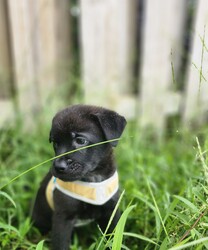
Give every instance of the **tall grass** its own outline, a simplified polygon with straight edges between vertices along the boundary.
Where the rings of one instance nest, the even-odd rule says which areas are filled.
[[[119,205],[123,215],[114,232],[107,241],[95,225],[90,225],[86,234],[86,229],[78,229],[73,236],[72,249],[104,249],[108,246],[113,249],[156,249],[160,250],[167,249],[208,249],[207,230],[208,226],[207,211],[207,177],[208,171],[206,154],[208,143],[206,129],[197,135],[193,133],[174,132],[165,139],[163,143],[157,143],[152,137],[145,137],[138,132],[135,124],[129,124],[123,138],[115,150],[121,186],[121,190],[126,190]],[[15,180],[0,191],[0,249],[48,249],[48,239],[43,240],[39,233],[32,226],[29,218],[33,201],[41,179],[50,167],[50,163],[46,163]],[[0,186],[3,186],[16,176],[24,172],[30,167],[53,157],[53,152],[48,140],[49,125],[45,125],[29,134],[22,131],[20,125],[10,129],[6,128],[0,132]]]

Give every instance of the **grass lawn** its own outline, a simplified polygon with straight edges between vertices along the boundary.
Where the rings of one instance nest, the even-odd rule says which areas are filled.
[[[122,220],[110,244],[113,249],[120,249],[119,240],[123,239],[122,244],[123,249],[161,249],[208,249],[208,236],[207,231],[208,225],[207,212],[207,198],[208,190],[207,186],[208,166],[206,165],[207,131],[205,130],[198,134],[179,131],[174,131],[158,144],[151,135],[145,138],[133,124],[128,124],[127,128],[115,151],[120,178],[121,190],[126,190],[120,204],[120,208],[124,213]],[[48,249],[48,240],[44,238],[32,227],[30,220],[31,207],[40,181],[49,168],[51,163],[47,163],[24,175],[0,190],[0,249],[4,250],[19,249]],[[30,131],[30,133],[23,132],[20,125],[10,129],[6,128],[0,131],[0,186],[4,185],[14,177],[43,161],[53,157],[52,147],[47,140],[50,126],[46,124]],[[76,231],[73,237],[73,244],[72,249],[104,249],[105,243],[99,230],[93,223],[88,229],[81,228]],[[124,232],[122,226],[126,218]],[[45,239],[44,246],[41,245],[43,239]]]

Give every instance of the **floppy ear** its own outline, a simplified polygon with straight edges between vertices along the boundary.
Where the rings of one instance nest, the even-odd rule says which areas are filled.
[[[127,123],[124,117],[113,111],[107,110],[103,110],[105,111],[102,111],[93,115],[95,117],[96,117],[98,122],[102,129],[105,136],[106,140],[110,140],[120,138],[121,135]],[[115,147],[118,143],[118,141],[117,141],[110,142],[111,145]]]

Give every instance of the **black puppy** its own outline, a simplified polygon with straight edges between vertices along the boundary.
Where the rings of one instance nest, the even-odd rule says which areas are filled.
[[[117,202],[119,197],[118,188],[118,177],[114,160],[112,147],[117,146],[117,141],[113,141],[102,145],[86,148],[73,153],[62,156],[54,160],[53,164],[51,169],[42,182],[37,195],[33,211],[32,218],[36,227],[44,234],[52,229],[52,249],[57,250],[64,250],[69,248],[72,231],[74,227],[79,219],[91,219],[96,220],[102,230],[105,231],[106,227]],[[50,134],[50,142],[52,142],[56,156],[67,152],[73,150],[96,143],[108,140],[119,138],[124,130],[126,123],[126,119],[113,111],[99,107],[84,105],[76,105],[65,109],[56,114],[52,122],[52,126]],[[117,212],[110,227],[109,232],[112,232],[119,218],[119,212]]]

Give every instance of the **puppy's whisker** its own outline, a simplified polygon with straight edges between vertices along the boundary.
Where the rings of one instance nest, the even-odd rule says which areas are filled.
[[[7,186],[18,179],[24,175],[37,168],[41,166],[58,158],[74,153],[78,151],[79,151],[93,147],[98,146],[104,144],[113,142],[118,141],[122,139],[122,137],[113,139],[110,140],[104,141],[89,145],[83,147],[70,151],[67,152],[51,158],[44,161],[32,167],[31,167],[25,171],[13,178],[5,184],[4,185],[0,187],[0,190],[4,189]]]

